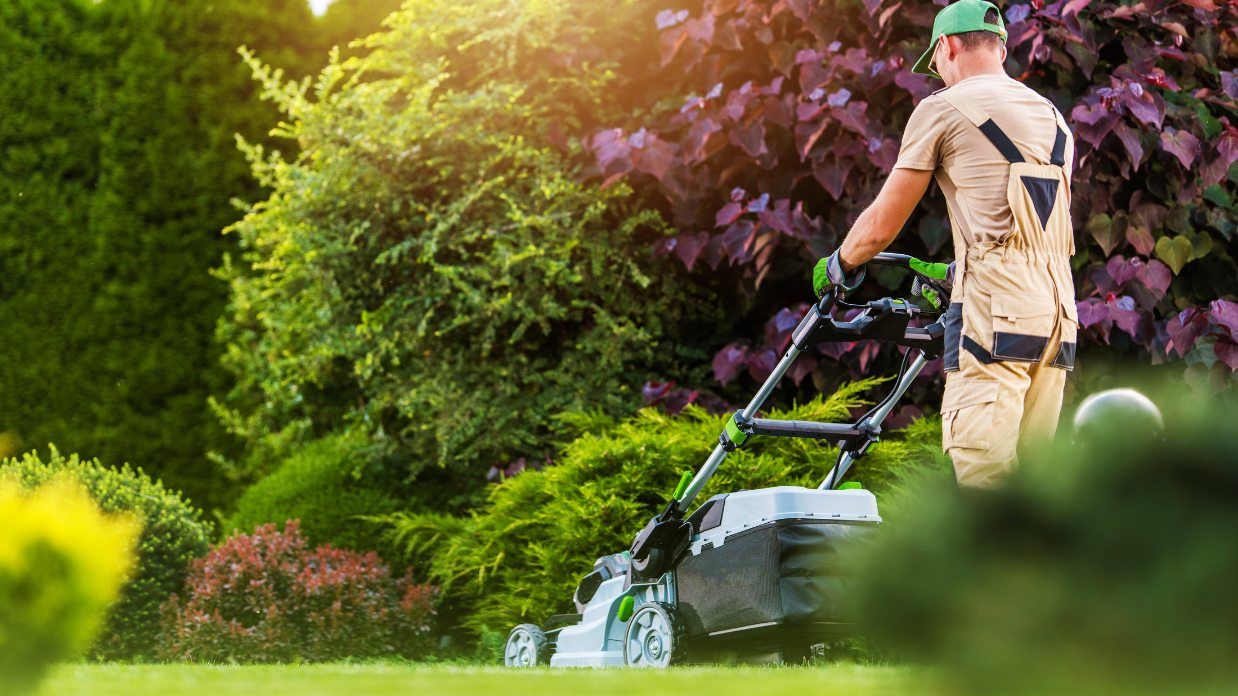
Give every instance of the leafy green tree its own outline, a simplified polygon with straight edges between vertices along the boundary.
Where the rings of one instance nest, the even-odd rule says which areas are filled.
[[[64,330],[88,320],[95,273],[84,260],[93,248],[83,231],[88,225],[90,198],[98,170],[93,68],[102,55],[97,37],[89,32],[92,5],[83,1],[14,0],[0,4],[0,98],[0,187],[0,341],[0,430],[8,434],[4,454],[15,454],[21,439],[35,441],[53,433],[80,430],[93,396],[82,392],[81,385],[95,381],[90,364],[72,357],[89,345],[81,334]]]
[[[343,55],[350,55],[355,52],[349,46],[353,40],[364,38],[380,30],[383,20],[401,7],[403,0],[334,0],[318,21],[320,39],[327,49],[337,45]]]
[[[219,406],[230,428],[247,439],[254,472],[307,441],[342,429],[359,429],[414,472],[435,464],[472,472],[461,478],[473,488],[487,465],[520,455],[543,457],[553,413],[593,407],[620,414],[640,403],[639,386],[650,376],[707,356],[679,360],[686,335],[723,322],[696,301],[704,294],[683,284],[684,273],[647,250],[665,231],[659,215],[644,213],[626,186],[605,189],[579,183],[581,153],[574,136],[596,126],[598,116],[623,107],[614,90],[616,64],[640,45],[604,46],[647,18],[642,1],[604,8],[595,4],[488,0],[466,4],[420,0],[392,17],[390,30],[371,38],[367,56],[329,64],[313,86],[286,84],[254,59],[255,72],[287,117],[279,132],[302,146],[296,160],[250,148],[256,177],[274,189],[233,228],[243,253],[220,272],[232,285],[229,313],[219,328],[238,387]]]

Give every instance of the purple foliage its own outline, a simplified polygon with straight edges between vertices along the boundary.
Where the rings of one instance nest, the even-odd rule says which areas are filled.
[[[739,270],[735,294],[762,294],[775,278],[779,294],[753,306],[778,308],[760,333],[722,347],[713,361],[714,377],[722,384],[765,375],[786,346],[789,308],[806,299],[795,287],[807,287],[808,266],[835,246],[855,214],[872,199],[894,162],[903,125],[914,105],[940,85],[907,69],[920,53],[939,4],[898,0],[866,0],[857,4],[792,0],[704,0],[697,13],[667,10],[658,15],[662,65],[648,84],[673,84],[696,94],[677,98],[682,107],[625,128],[597,132],[588,142],[605,181],[633,174],[648,175],[646,191],[661,197],[680,234],[658,244],[658,253],[674,254],[689,270],[712,272],[724,263]],[[1232,206],[1238,194],[1228,173],[1238,159],[1232,34],[1238,15],[1233,2],[1145,0],[1139,3],[1034,0],[1006,3],[1010,71],[1059,105],[1077,136],[1072,213],[1079,230],[1076,264],[1082,341],[1160,359],[1183,356],[1205,335],[1220,361],[1233,368],[1232,318],[1238,271],[1225,248],[1234,233]],[[927,258],[948,251],[949,232],[942,200],[926,199],[896,249]],[[818,351],[828,361],[841,361],[853,372],[867,370],[879,352],[873,345],[834,345]],[[791,373],[797,384],[818,367],[815,354]],[[1184,277],[1196,272],[1217,280],[1201,284]],[[1110,345],[1115,328],[1130,340]]]

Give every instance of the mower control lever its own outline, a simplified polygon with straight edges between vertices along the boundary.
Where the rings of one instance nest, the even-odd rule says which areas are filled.
[[[802,323],[792,335],[792,342],[798,350],[803,351],[819,343],[830,342],[870,340],[886,341],[907,347],[920,349],[932,356],[941,355],[944,331],[938,322],[923,328],[909,327],[911,320],[927,312],[914,305],[898,299],[886,298],[868,302],[860,314],[850,320],[841,321],[819,311],[815,321]]]
[[[638,579],[655,580],[676,564],[687,549],[692,535],[692,525],[682,519],[682,511],[677,508],[677,501],[673,500],[662,514],[651,518],[647,524],[636,536],[630,549],[632,575]]]

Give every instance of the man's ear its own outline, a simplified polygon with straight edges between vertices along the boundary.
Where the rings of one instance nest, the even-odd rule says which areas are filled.
[[[957,36],[951,35],[941,36],[940,42],[944,44],[945,58],[952,61],[956,59],[962,49],[961,41]]]
[[[1000,62],[1004,62],[1007,56],[1007,49],[1004,43],[999,46],[1000,54]]]

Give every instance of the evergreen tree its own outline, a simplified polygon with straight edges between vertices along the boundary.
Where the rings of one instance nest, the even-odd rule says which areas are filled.
[[[91,193],[98,177],[94,110],[94,67],[101,56],[95,35],[89,32],[92,5],[84,0],[6,0],[0,7],[0,129],[0,292],[0,429],[5,454],[63,432],[81,432],[94,407],[81,386],[98,381],[90,365],[76,357],[89,347],[86,334],[78,329],[90,319],[94,271],[85,260],[94,247],[87,233]]]
[[[208,507],[225,501],[224,477],[206,453],[229,445],[207,403],[209,394],[226,388],[212,331],[225,301],[224,285],[211,277],[229,243],[219,232],[238,216],[231,199],[254,200],[262,195],[234,141],[236,133],[261,143],[277,112],[261,101],[236,48],[244,43],[295,75],[307,72],[316,47],[311,15],[304,1],[106,0],[99,2],[21,0],[3,4],[0,55],[7,77],[0,141],[18,146],[4,161],[5,200],[0,211],[0,245],[5,261],[0,322],[7,334],[0,350],[0,431],[15,433],[24,449],[55,442],[64,449],[141,466]]]

